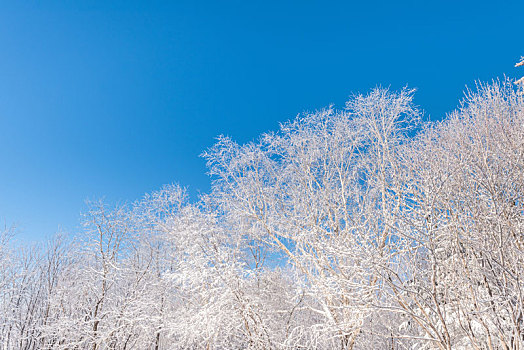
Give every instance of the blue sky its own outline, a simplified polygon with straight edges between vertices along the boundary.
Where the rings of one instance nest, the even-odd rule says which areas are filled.
[[[134,200],[164,184],[175,182],[188,187],[193,196],[210,188],[205,163],[198,155],[213,143],[215,135],[226,134],[241,142],[249,141],[263,132],[278,129],[278,123],[292,118],[299,112],[320,108],[332,103],[341,107],[352,92],[364,92],[377,85],[398,89],[406,85],[419,89],[414,100],[425,112],[427,118],[441,119],[458,104],[465,86],[503,76],[516,77],[524,74],[512,67],[524,52],[524,1],[347,1],[343,2],[311,1],[186,1],[154,2],[66,1],[24,2],[13,1],[0,4],[0,220],[8,225],[16,224],[20,239],[39,241],[59,230],[75,232],[86,199],[104,198],[112,203]]]

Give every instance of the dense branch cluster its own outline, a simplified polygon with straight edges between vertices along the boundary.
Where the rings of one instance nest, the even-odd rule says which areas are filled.
[[[413,91],[405,89],[397,93],[380,88],[352,97],[341,111],[331,107],[299,117],[282,125],[280,131],[263,135],[256,141],[241,146],[225,136],[204,153],[213,182],[212,191],[195,203],[189,202],[183,188],[171,184],[129,205],[115,207],[93,202],[85,216],[85,231],[74,237],[58,236],[44,247],[14,249],[9,229],[0,236],[0,350],[27,349],[217,349],[524,349],[524,98],[509,80],[478,86],[446,120],[436,123],[421,123],[419,110],[412,103]]]

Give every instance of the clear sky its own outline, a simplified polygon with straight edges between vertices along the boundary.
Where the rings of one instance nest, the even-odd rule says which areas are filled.
[[[466,85],[507,75],[512,78],[524,73],[512,67],[524,53],[524,1],[270,1],[39,1],[3,1],[0,6],[0,220],[8,225],[16,224],[21,239],[41,240],[59,230],[75,231],[86,199],[104,198],[110,202],[132,201],[168,182],[188,186],[193,196],[210,188],[204,161],[198,155],[220,134],[230,135],[239,142],[246,142],[290,119],[300,112],[320,108],[332,103],[341,108],[351,92],[364,92],[378,84],[397,89],[407,84],[418,89],[415,101],[431,119],[441,119],[457,105]]]

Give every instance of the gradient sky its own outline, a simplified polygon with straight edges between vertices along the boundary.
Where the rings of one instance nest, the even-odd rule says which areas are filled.
[[[457,106],[466,86],[506,75],[513,78],[524,74],[513,66],[524,53],[524,1],[301,1],[267,1],[142,1],[79,1],[3,2],[0,6],[0,222],[18,227],[19,237],[24,240],[42,240],[58,230],[75,232],[86,199],[104,198],[111,203],[134,200],[164,184],[175,182],[188,187],[193,197],[210,189],[205,164],[198,154],[213,144],[215,135],[226,134],[241,142],[249,141],[303,111],[317,109],[332,103],[341,108],[351,92],[365,92],[378,84],[396,89],[407,85],[419,89],[414,99],[430,119],[441,119]]]

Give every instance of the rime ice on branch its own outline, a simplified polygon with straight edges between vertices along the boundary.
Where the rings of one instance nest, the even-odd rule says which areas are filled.
[[[524,55],[522,58],[521,56],[521,61],[515,64],[515,67],[524,66]],[[524,86],[524,77],[522,77],[516,81],[515,84],[523,84]]]

